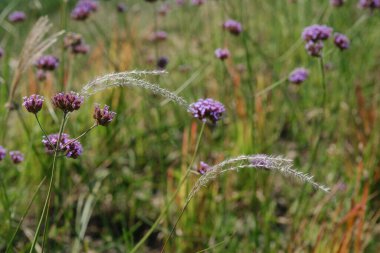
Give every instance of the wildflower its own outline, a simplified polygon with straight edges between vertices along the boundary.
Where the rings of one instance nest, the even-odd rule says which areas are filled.
[[[24,21],[26,18],[26,14],[24,12],[20,11],[15,11],[11,13],[10,13],[8,17],[8,20],[13,23],[18,23]]]
[[[77,158],[82,154],[83,150],[83,148],[81,144],[78,140],[70,140],[69,139],[68,144],[65,148],[66,154],[64,155],[68,158],[76,159]]]
[[[71,48],[71,52],[74,54],[86,54],[88,53],[90,49],[89,45],[85,44],[78,44],[80,45],[76,45]]]
[[[359,7],[365,9],[363,8],[373,9],[380,8],[380,0],[359,0],[359,4],[358,2]]]
[[[185,0],[176,0],[176,2],[178,5],[182,5],[185,4]]]
[[[39,69],[41,69],[47,71],[51,71],[56,69],[59,65],[59,59],[54,56],[50,55],[45,55],[43,56],[42,56],[36,61],[35,66]]]
[[[36,73],[36,76],[39,81],[43,81],[46,80],[46,71],[42,70],[43,69],[38,69]]]
[[[305,47],[309,55],[313,56],[314,57],[320,57],[323,47],[324,46],[322,41],[318,41],[314,42],[315,41],[310,41],[306,43]]]
[[[28,97],[24,97],[23,100],[24,100],[23,105],[29,113],[30,112],[36,114],[40,111],[43,105],[44,99],[44,97],[43,96],[32,94],[34,95],[32,95]]]
[[[223,28],[228,31],[232,34],[235,35],[239,35],[242,31],[242,24],[237,21],[230,19],[223,24]]]
[[[1,161],[5,158],[6,154],[6,149],[2,146],[0,144],[0,161]]]
[[[3,57],[4,53],[4,51],[2,47],[0,47],[0,59]]]
[[[205,3],[207,1],[205,0],[193,0],[190,2],[194,5],[200,6],[201,5]]]
[[[202,161],[201,161],[197,170],[201,175],[204,175],[209,169],[210,171],[211,166],[210,166],[206,163]]]
[[[164,31],[157,31],[153,33],[152,38],[151,40],[156,42],[163,41],[167,39],[167,33]]]
[[[159,57],[157,61],[157,67],[160,69],[165,69],[169,61],[168,58],[163,56],[164,57]]]
[[[146,0],[144,1],[152,3],[158,1],[156,0]]]
[[[300,84],[304,82],[308,77],[309,75],[309,71],[307,69],[303,68],[297,68],[291,72],[288,78],[288,80],[292,83],[296,84]]]
[[[80,34],[74,33],[70,33],[64,37],[64,47],[65,49],[69,48],[73,54],[86,54],[88,53],[90,48],[89,47],[85,42]]]
[[[10,151],[9,153],[12,161],[13,161],[14,164],[18,164],[22,162],[24,159],[24,155],[19,151]]]
[[[62,92],[57,94],[52,98],[52,102],[54,106],[60,109],[65,113],[71,112],[79,109],[84,100],[84,97],[79,95],[80,94],[71,91],[66,93]]]
[[[325,25],[320,25],[316,24],[316,25],[309,26],[305,28],[302,34],[302,38],[307,42],[311,41],[315,42],[320,40],[324,40],[328,39],[331,35],[332,31],[332,28]]]
[[[167,14],[170,10],[170,5],[166,3],[165,3],[161,5],[158,11],[158,14],[161,16],[166,16]]]
[[[337,33],[335,33],[334,38],[334,43],[339,49],[344,50],[348,49],[350,44],[348,37],[343,34]]]
[[[126,5],[122,3],[118,3],[116,7],[118,12],[121,13],[122,13],[126,12],[127,8],[127,6]]]
[[[228,58],[229,58],[230,54],[229,50],[225,48],[223,48],[225,49],[219,48],[215,50],[215,56],[219,59],[224,60]]]
[[[330,4],[335,7],[339,7],[343,5],[344,4],[344,0],[330,0]]]
[[[96,123],[97,125],[106,126],[113,120],[116,114],[115,112],[109,110],[109,106],[107,105],[106,104],[102,110],[99,105],[95,105],[95,107],[93,117],[96,121]]]
[[[71,17],[76,20],[82,21],[87,19],[91,13],[97,11],[97,9],[98,7],[96,2],[92,0],[80,0],[74,8],[72,12],[71,13]]]
[[[46,153],[51,154],[53,154],[55,150],[57,147],[58,140],[59,138],[59,134],[51,134],[48,136],[44,136],[42,140],[43,145],[44,143]],[[64,146],[69,140],[69,135],[62,132],[58,147],[58,151],[64,151]]]
[[[190,105],[188,110],[194,117],[206,122],[208,118],[212,123],[215,123],[220,120],[223,115],[224,111],[225,113],[225,108],[223,104],[219,102],[209,98],[205,99],[200,99],[196,102]]]

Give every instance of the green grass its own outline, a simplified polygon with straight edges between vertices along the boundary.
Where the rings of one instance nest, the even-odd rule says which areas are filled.
[[[49,98],[64,88],[79,91],[88,82],[98,76],[113,72],[155,69],[155,63],[149,63],[148,59],[166,55],[169,59],[168,74],[157,77],[147,76],[143,78],[172,91],[180,90],[180,95],[190,102],[207,97],[221,101],[228,109],[225,118],[215,126],[205,125],[193,168],[202,160],[212,165],[237,155],[262,153],[283,156],[295,160],[296,169],[315,175],[315,180],[331,187],[331,192],[327,194],[279,175],[250,169],[225,174],[200,191],[187,207],[166,247],[165,252],[286,252],[377,252],[379,232],[379,195],[380,90],[379,59],[380,23],[379,10],[372,13],[357,8],[357,1],[349,0],[342,8],[332,8],[327,1],[232,0],[210,1],[199,7],[188,5],[180,7],[170,0],[171,10],[165,17],[154,17],[153,12],[163,1],[153,4],[142,1],[126,1],[129,10],[122,15],[115,12],[116,1],[100,1],[99,10],[84,22],[73,21],[69,16],[75,2],[41,0],[28,3],[8,1],[0,2],[5,18],[8,5],[13,10],[23,9],[28,15],[27,22],[11,25],[6,19],[1,21],[0,44],[6,53],[0,61],[0,123],[7,116],[6,104],[14,71],[14,62],[19,56],[27,34],[39,16],[48,15],[53,24],[54,32],[61,30],[80,33],[91,47],[90,55],[75,57],[62,49],[62,38],[46,52],[60,57],[61,68],[50,74],[46,82],[38,83],[35,79],[33,66],[23,75],[15,99],[21,109],[10,113],[7,127],[0,130],[0,144],[10,150],[19,150],[25,154],[25,161],[18,165],[11,164],[8,156],[0,165],[0,221],[0,252],[5,250],[42,179],[46,178],[14,240],[11,252],[29,252],[48,190],[53,157],[45,154],[41,141],[43,135],[34,117],[21,106],[23,96],[38,93],[46,97],[46,102],[38,117],[48,133],[58,132],[62,114],[51,105]],[[52,193],[45,250],[51,252],[130,252],[150,229],[164,209],[168,209],[137,252],[160,252],[185,203],[187,195],[199,176],[193,173],[178,187],[191,161],[202,124],[183,108],[145,90],[126,87],[106,90],[87,99],[81,109],[70,116],[65,131],[75,138],[93,124],[93,103],[108,104],[118,115],[108,128],[97,127],[80,140],[85,150],[78,160],[58,159]],[[323,90],[319,60],[307,55],[300,37],[304,27],[316,23],[326,24],[351,37],[350,50],[342,52],[335,48],[331,39],[324,46],[324,62],[332,67],[326,70],[326,106],[324,115],[322,105]],[[285,78],[294,68],[303,66],[310,70],[310,78],[298,87],[285,81],[268,92],[260,94],[264,89]],[[222,23],[230,17],[243,23],[244,32],[239,36],[234,36],[222,30]],[[168,40],[155,45],[147,39],[155,28],[168,32]],[[219,47],[228,47],[232,57],[223,63],[214,57],[214,50]],[[37,244],[42,245],[43,237],[41,232]]]

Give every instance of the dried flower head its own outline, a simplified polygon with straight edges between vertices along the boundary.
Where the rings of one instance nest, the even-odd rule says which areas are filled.
[[[56,69],[59,65],[59,59],[54,56],[50,55],[45,55],[43,56],[42,56],[36,61],[35,66],[39,69],[41,69],[47,71],[52,71]]]
[[[333,30],[332,28],[325,25],[321,25],[317,24],[315,25],[309,26],[305,28],[302,34],[302,37],[306,42],[313,41],[315,42],[320,40],[324,40],[328,39],[331,35]]]
[[[19,151],[11,151],[9,152],[10,156],[11,159],[14,164],[18,164],[22,162],[24,159],[24,155]]]
[[[123,3],[118,3],[116,7],[116,8],[119,13],[123,13],[127,11],[127,6]]]
[[[322,41],[318,41],[314,42],[315,41],[310,41],[306,43],[305,47],[309,55],[313,56],[314,57],[320,57],[322,52],[323,47],[324,45]]]
[[[72,91],[70,92],[62,92],[57,94],[52,98],[52,102],[54,106],[60,109],[64,112],[66,113],[74,111],[79,109],[84,100],[84,97],[79,95],[79,94]]]
[[[212,123],[215,123],[221,119],[225,110],[225,108],[223,104],[219,102],[209,98],[205,99],[200,99],[196,102],[190,105],[188,110],[194,117],[206,122],[208,118]]]
[[[210,166],[206,163],[202,161],[201,161],[197,170],[199,174],[200,173],[202,175],[203,175],[212,167]]]
[[[235,20],[229,19],[223,24],[223,28],[228,31],[232,34],[235,35],[239,35],[242,31],[242,27],[241,23]]]
[[[106,104],[102,110],[98,104],[95,106],[93,117],[96,121],[97,125],[106,126],[113,120],[116,114],[115,112],[109,110],[109,106],[107,105]]]
[[[221,49],[223,48],[219,48],[217,49],[216,49],[214,53],[217,58],[223,60],[227,59],[228,57],[229,59],[230,54],[229,50],[227,48]]]
[[[41,109],[43,105],[44,99],[44,97],[39,95],[34,94],[28,97],[23,97],[23,105],[26,109],[27,111],[35,114],[39,112]]]
[[[309,71],[307,69],[303,68],[295,68],[290,74],[288,78],[288,80],[292,83],[296,84],[300,84],[304,82],[308,77],[309,75]]]
[[[334,38],[334,43],[339,49],[344,50],[348,49],[350,44],[348,37],[343,34],[337,33],[335,33]]]
[[[89,52],[90,48],[90,46],[86,44],[78,44],[80,45],[76,45],[71,48],[72,50],[70,51],[74,54],[87,54]]]
[[[5,158],[7,150],[2,146],[0,144],[0,161],[1,161]]]
[[[26,18],[26,14],[24,12],[20,11],[15,11],[11,13],[10,13],[8,17],[8,20],[13,23],[18,23],[24,21]]]
[[[162,56],[158,58],[157,63],[157,67],[160,69],[165,69],[169,62],[168,58],[164,56]]]
[[[69,48],[73,46],[78,45],[83,43],[83,40],[82,35],[76,33],[70,32],[64,38],[64,46],[65,48]]]

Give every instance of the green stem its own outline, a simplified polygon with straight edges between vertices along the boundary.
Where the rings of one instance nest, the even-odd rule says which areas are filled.
[[[98,126],[98,124],[96,123],[80,135],[74,139],[73,139],[69,142],[64,145],[63,148],[67,146],[76,141],[85,135],[89,132],[94,128]]]
[[[38,118],[37,114],[38,113],[34,114],[38,124],[43,133],[48,141],[51,147],[53,147],[55,146],[51,143],[47,133],[46,132],[42,126]]]

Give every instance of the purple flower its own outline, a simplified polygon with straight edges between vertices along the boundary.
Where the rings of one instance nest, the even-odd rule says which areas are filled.
[[[6,154],[6,149],[2,146],[0,144],[0,161],[1,161],[5,158]]]
[[[343,5],[344,4],[344,0],[330,0],[330,4],[335,7],[339,7]]]
[[[81,144],[78,140],[69,140],[68,143],[69,143],[65,148],[66,154],[65,154],[67,158],[70,158],[75,159],[79,157],[82,153],[83,152],[83,148]]]
[[[0,47],[0,59],[3,57],[4,53],[4,51],[2,47]]]
[[[223,24],[223,28],[228,31],[232,34],[235,35],[239,35],[242,31],[242,24],[237,21],[230,19]]]
[[[168,58],[163,56],[161,57],[159,57],[157,61],[157,67],[160,69],[165,69],[167,65],[169,62]]]
[[[205,99],[200,99],[196,102],[190,105],[188,110],[194,117],[206,122],[208,118],[212,123],[215,123],[222,118],[224,111],[225,113],[225,108],[223,104],[219,102],[209,98]]]
[[[230,54],[229,50],[227,48],[221,49],[223,48],[220,48],[216,49],[214,53],[215,53],[215,56],[219,59],[224,60],[228,58],[229,58]]]
[[[43,69],[38,69],[36,73],[36,76],[39,81],[43,81],[46,80],[46,71],[42,70]]]
[[[51,154],[53,154],[57,146],[58,141],[59,137],[59,134],[50,134],[48,137],[44,136],[42,142],[43,143],[45,147],[46,153]],[[64,133],[62,133],[58,148],[58,151],[64,151],[65,149],[64,145],[69,142],[69,135]]]
[[[178,5],[182,5],[185,4],[185,0],[176,0],[176,2]]]
[[[8,17],[8,20],[13,23],[16,23],[24,21],[26,18],[26,14],[24,12],[20,11],[15,11],[11,13],[10,13]]]
[[[98,6],[96,2],[92,0],[80,0],[72,11],[71,13],[71,17],[76,20],[81,20],[79,21],[85,20],[88,18],[91,13],[97,11]]]
[[[57,94],[52,98],[52,102],[54,106],[60,109],[65,113],[72,112],[79,109],[84,100],[84,97],[79,95],[80,94],[70,91],[72,92],[66,92],[68,93],[62,92]]]
[[[348,49],[350,44],[348,37],[343,34],[337,33],[335,33],[334,38],[334,43],[339,49],[344,50]]]
[[[118,3],[116,9],[117,7],[117,11],[120,13],[122,13],[126,12],[127,8],[127,6],[123,3]]]
[[[166,3],[165,3],[161,5],[158,11],[158,14],[161,16],[166,16],[167,14],[170,10],[170,5]]]
[[[317,42],[312,41],[308,41],[305,46],[306,50],[307,50],[308,54],[314,57],[320,57],[321,55],[322,50],[324,45],[322,41],[315,41]]]
[[[157,31],[153,33],[152,38],[151,40],[157,42],[163,41],[167,39],[167,33],[164,31]]]
[[[304,82],[308,77],[309,75],[309,71],[307,69],[303,68],[297,68],[291,72],[288,78],[288,80],[292,83],[296,84],[300,84]]]
[[[332,28],[325,25],[320,25],[316,24],[316,25],[309,26],[305,28],[302,34],[302,37],[306,42],[313,41],[315,42],[320,40],[324,40],[328,39],[331,35],[333,29]]]
[[[45,55],[43,56],[42,56],[36,61],[35,66],[39,69],[41,69],[47,71],[52,71],[56,69],[59,65],[59,59],[54,56],[50,55]]]
[[[94,112],[93,117],[96,121],[97,125],[106,126],[113,120],[116,114],[115,112],[109,110],[109,106],[107,105],[104,106],[104,110],[103,108],[102,110],[98,104],[94,106],[96,107],[95,108]]]
[[[78,44],[80,45],[76,45],[71,48],[71,52],[74,54],[86,54],[88,53],[90,49],[89,45],[85,44]]]
[[[202,161],[201,161],[198,168],[197,169],[198,172],[202,175],[203,175],[211,169],[211,166],[210,166],[206,163]]]
[[[39,112],[43,106],[44,98],[43,96],[32,94],[34,95],[32,95],[28,97],[24,97],[23,100],[24,100],[23,105],[26,109],[27,111],[35,114]]]
[[[156,0],[146,0],[144,1],[152,3],[158,1]]]
[[[190,2],[194,5],[198,5],[197,6],[203,5],[206,1],[207,0],[193,0]]]
[[[365,9],[363,8],[373,9],[380,8],[380,0],[359,0],[359,4],[358,2],[359,7]]]
[[[19,151],[10,151],[9,153],[12,161],[13,161],[14,164],[18,164],[22,162],[24,159],[24,155]]]

